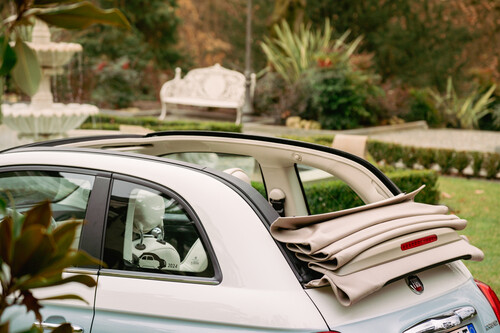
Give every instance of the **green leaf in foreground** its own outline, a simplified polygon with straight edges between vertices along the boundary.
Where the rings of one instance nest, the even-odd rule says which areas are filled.
[[[4,36],[0,36],[0,76],[4,76],[8,74],[16,64],[17,58],[15,52],[9,44],[8,39]]]
[[[34,50],[29,47],[26,43],[19,39],[18,39],[14,48],[15,53],[17,57],[17,62],[12,71],[12,75],[16,83],[23,92],[32,97],[38,90],[42,77],[42,73],[38,59]]]
[[[95,6],[91,3],[86,1],[49,8],[36,8],[26,12],[33,15],[51,25],[67,29],[83,29],[94,24],[107,24],[126,28],[130,30],[130,24],[122,12],[117,9],[101,9]]]

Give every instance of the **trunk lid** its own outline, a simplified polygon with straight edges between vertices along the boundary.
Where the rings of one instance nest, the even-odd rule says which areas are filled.
[[[455,262],[439,266],[416,274],[423,285],[423,292],[419,295],[412,291],[405,280],[401,279],[386,286],[380,290],[357,303],[348,307],[342,306],[336,299],[330,287],[305,289],[308,295],[318,308],[330,329],[343,333],[356,332],[404,332],[417,324],[464,307],[473,307],[477,314],[472,318],[440,332],[452,332],[469,324],[474,324],[474,332],[500,333],[500,329],[494,313],[482,293],[476,285],[469,272],[461,262]],[[458,332],[467,332],[464,328]],[[421,332],[434,332],[430,330]]]

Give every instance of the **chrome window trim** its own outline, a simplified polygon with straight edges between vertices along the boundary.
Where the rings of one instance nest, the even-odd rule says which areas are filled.
[[[160,273],[133,271],[120,270],[112,269],[106,269],[104,268],[99,271],[99,276],[106,276],[124,278],[129,278],[149,280],[165,281],[170,282],[193,283],[207,285],[219,285],[221,282],[214,277],[210,278],[192,276],[176,275],[170,274]]]
[[[84,268],[75,267],[71,267],[64,270],[64,273],[80,274],[93,275],[98,275],[98,269]]]

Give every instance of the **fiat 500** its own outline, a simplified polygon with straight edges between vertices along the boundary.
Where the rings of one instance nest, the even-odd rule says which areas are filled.
[[[69,285],[36,292],[39,297],[61,294],[77,294],[88,302],[54,300],[44,302],[42,326],[48,329],[62,322],[71,322],[75,331],[86,332],[394,332],[402,333],[435,332],[471,333],[478,332],[500,333],[500,305],[494,292],[486,285],[475,281],[461,260],[481,260],[483,254],[457,233],[467,222],[447,212],[446,206],[418,204],[413,199],[418,192],[404,193],[373,165],[354,155],[326,147],[283,139],[238,134],[188,131],[64,139],[33,144],[0,152],[0,190],[13,198],[16,208],[21,212],[43,200],[51,200],[54,222],[59,225],[75,219],[84,221],[72,245],[105,262],[104,267],[73,267],[63,274],[88,274],[98,282],[95,288]],[[355,207],[328,206],[345,195],[355,196],[360,204]],[[24,314],[15,317],[12,328],[30,326],[35,319]],[[330,182],[343,191],[311,191],[325,182]]]

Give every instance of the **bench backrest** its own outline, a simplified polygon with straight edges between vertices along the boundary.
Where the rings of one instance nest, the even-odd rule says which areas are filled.
[[[170,97],[203,100],[223,101],[234,102],[239,105],[243,104],[245,89],[245,77],[242,73],[224,68],[218,64],[204,68],[200,68],[189,71],[185,77],[181,79],[181,72],[180,68],[176,68],[176,74],[173,80],[167,81],[163,86],[160,92],[160,97],[163,102],[167,102]]]

